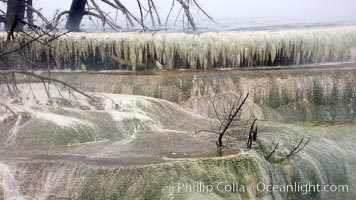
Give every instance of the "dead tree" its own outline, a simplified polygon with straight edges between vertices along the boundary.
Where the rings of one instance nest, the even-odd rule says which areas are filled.
[[[33,9],[30,8],[33,8],[33,0],[26,0],[26,15],[27,21],[31,24],[35,23],[34,22],[33,15]]]
[[[53,25],[49,26],[50,25],[50,21],[45,18],[41,13],[41,12],[33,8],[33,0],[9,0],[7,1],[3,1],[7,6],[7,11],[5,12],[1,10],[0,11],[0,23],[5,23],[5,31],[9,31],[13,28],[12,25],[13,25],[15,20],[19,20],[28,22],[30,24],[34,24],[34,14],[36,14],[48,27],[48,29],[52,29]],[[26,24],[21,23],[17,23],[16,30],[23,30],[24,25]]]
[[[53,53],[54,55],[54,48],[51,43],[62,36],[66,35],[68,32],[61,33],[56,31],[56,27],[52,27],[52,29],[48,29],[47,23],[46,28],[35,25],[23,20],[16,18],[11,28],[8,32],[7,37],[5,48],[0,50],[0,56],[3,70],[16,69],[20,69],[15,63],[19,63],[22,70],[26,70],[26,66],[27,63],[30,70],[32,67],[30,66],[35,66],[35,62],[33,58],[29,58],[24,55],[31,55],[24,51],[31,51],[31,43],[37,43],[43,45],[47,50],[46,54],[47,58],[47,69],[51,69],[51,63],[52,63],[50,58]],[[32,32],[26,32],[21,30],[15,29],[19,24],[26,25]],[[48,24],[52,24],[50,21]],[[4,64],[5,61],[8,64]]]
[[[68,30],[78,30],[83,17],[85,14],[85,7],[87,3],[87,0],[73,0],[69,11],[68,14],[68,19],[66,23],[65,28]]]
[[[47,30],[37,26],[29,23],[17,18],[13,23],[11,30],[8,33],[7,41],[6,41],[8,45],[6,45],[8,49],[0,49],[0,61],[11,60],[13,56],[17,55],[16,60],[17,57],[22,58],[26,61],[29,62],[21,53],[25,48],[33,43],[38,43],[49,49],[53,48],[51,44],[52,42],[68,33],[69,32],[59,33],[55,32],[55,26],[53,30]],[[17,68],[17,65],[13,65],[8,69],[0,69],[0,75],[1,81],[0,86],[5,86],[7,90],[10,97],[15,98],[21,103],[20,91],[17,86],[17,76],[22,74],[22,77],[28,77],[28,83],[35,99],[36,98],[32,89],[31,84],[33,81],[33,79],[37,79],[37,82],[42,82],[47,95],[49,101],[51,101],[50,89],[50,85],[55,86],[62,97],[63,97],[59,89],[68,91],[70,97],[74,97],[79,106],[79,103],[75,95],[76,94],[80,94],[86,97],[92,101],[98,101],[94,97],[63,81],[53,78],[49,76],[43,76],[33,72],[34,69],[28,65],[25,67]],[[33,33],[28,33],[20,30],[16,31],[13,27],[17,27],[18,22],[28,26],[32,29]],[[10,107],[5,103],[1,103],[0,106],[5,108],[11,111]],[[48,65],[48,72],[50,76],[51,67]],[[13,114],[16,112],[12,112]]]
[[[247,148],[249,149],[253,148],[252,147],[253,142],[256,142],[257,138],[258,131],[257,128],[257,124],[255,127],[255,124],[257,120],[258,119],[255,119],[252,124],[250,128],[249,135],[249,136],[246,143],[247,144]]]
[[[25,16],[25,9],[26,1],[24,0],[9,0],[7,3],[7,10],[5,20],[5,30],[10,30],[12,26],[15,19],[19,19],[23,20]],[[23,24],[17,24],[16,29],[22,30]]]
[[[138,16],[134,15],[132,11],[127,8],[121,0],[72,0],[72,2],[69,10],[61,11],[56,17],[55,24],[58,24],[61,20],[63,16],[68,15],[65,27],[68,30],[72,30],[76,31],[79,30],[81,22],[84,16],[92,17],[100,19],[105,27],[106,24],[116,31],[120,31],[121,27],[117,25],[116,20],[112,19],[109,12],[103,10],[99,3],[103,3],[116,10],[122,13],[127,22],[128,26],[134,27],[136,23],[141,26],[145,31],[149,29],[146,21],[148,17],[152,25],[153,30],[161,29],[162,25],[162,17],[157,5],[154,0],[136,0],[140,15]],[[11,0],[3,2],[7,3],[7,12],[0,12],[0,22],[5,22],[5,30],[10,30],[13,21],[17,18],[28,21],[29,23],[33,23],[33,14],[37,14],[37,16],[49,26],[48,20],[37,10],[33,8],[32,0]],[[177,20],[181,16],[183,19],[183,26],[186,22],[188,28],[195,30],[197,29],[194,13],[196,11],[201,13],[210,20],[214,22],[213,18],[206,13],[196,0],[172,0],[172,6],[166,20],[166,28],[168,20],[171,17],[172,9],[179,9],[180,11],[176,17]],[[20,23],[18,29],[22,29],[21,25]],[[53,28],[53,25],[48,28]]]
[[[218,155],[222,155],[221,152],[221,148],[226,146],[223,140],[225,136],[234,137],[231,133],[235,133],[237,127],[241,128],[241,124],[235,122],[239,121],[238,117],[249,95],[248,93],[242,100],[242,96],[231,101],[226,101],[225,98],[223,100],[222,111],[219,111],[216,101],[216,95],[214,98],[210,98],[210,101],[215,114],[217,120],[217,124],[211,124],[210,129],[198,130],[195,131],[195,135],[203,132],[208,133],[213,133],[217,135],[217,139],[216,144],[218,148]],[[238,138],[235,136],[236,139],[241,139],[246,140],[246,145],[247,149],[252,149],[253,142],[257,142],[258,132],[258,128],[256,124],[257,119],[254,119],[249,127],[248,137]],[[277,160],[273,160],[273,162],[282,162],[289,158],[294,156],[303,150],[307,146],[311,139],[306,140],[303,137],[300,142],[285,156],[281,159]],[[280,145],[277,143],[274,148],[265,158],[266,160],[270,161]],[[245,131],[247,127],[242,127]]]
[[[247,99],[249,95],[249,92],[243,99],[242,96],[241,96],[227,103],[227,105],[223,105],[223,112],[219,112],[216,106],[215,100],[215,96],[213,99],[210,99],[213,108],[215,113],[215,115],[219,123],[215,125],[211,125],[211,129],[195,131],[195,135],[201,132],[208,132],[213,133],[217,135],[217,139],[216,144],[218,148],[223,147],[225,146],[223,140],[224,136],[226,136],[229,132],[233,130],[236,126],[234,122],[236,122],[244,104],[245,104]]]
[[[68,18],[66,24],[66,30],[78,30],[80,26],[83,17],[86,16],[98,18],[102,21],[104,25],[106,24],[112,28],[112,29],[117,31],[122,28],[116,24],[113,19],[111,19],[108,12],[103,11],[99,4],[98,5],[99,0],[73,0],[71,5],[70,10],[61,12],[57,18],[58,22],[61,18],[61,17],[68,14]],[[162,26],[162,22],[160,13],[154,0],[147,0],[146,5],[144,4],[144,0],[137,0],[137,6],[140,12],[140,16],[136,16],[119,0],[100,0],[101,2],[122,13],[125,17],[128,25],[135,26],[135,22],[141,26],[145,30],[149,30],[145,22],[148,15],[153,28],[156,29]],[[194,30],[196,30],[195,18],[192,11],[195,10],[199,11],[210,20],[214,21],[195,0],[173,0],[172,6],[166,21],[167,22],[171,14],[172,9],[177,5],[173,2],[177,2],[180,7],[184,12],[183,18],[187,18],[187,22],[190,27]],[[182,12],[179,12],[178,18]]]

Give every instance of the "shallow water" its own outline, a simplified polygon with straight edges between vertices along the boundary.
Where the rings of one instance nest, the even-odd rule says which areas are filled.
[[[118,197],[126,199],[126,195],[141,198],[147,197],[151,198],[170,199],[169,195],[179,199],[194,198],[199,199],[212,198],[223,193],[177,192],[176,188],[177,183],[182,181],[193,182],[201,181],[206,184],[216,184],[220,181],[237,181],[241,184],[255,184],[259,182],[284,185],[296,182],[304,184],[309,182],[323,184],[347,184],[350,188],[349,193],[309,193],[304,196],[299,193],[265,193],[253,191],[249,193],[227,193],[222,196],[215,197],[215,199],[234,199],[238,198],[247,199],[296,199],[302,197],[316,199],[349,199],[354,193],[355,181],[355,144],[349,141],[354,139],[355,124],[330,124],[263,122],[259,122],[260,131],[258,145],[253,146],[258,150],[253,151],[243,150],[224,150],[222,158],[216,154],[216,148],[197,138],[191,136],[195,134],[173,133],[145,133],[129,140],[112,140],[62,147],[26,150],[1,151],[8,156],[0,157],[0,178],[2,182],[0,189],[4,190],[5,197],[17,199],[23,199],[78,198],[111,198]],[[289,152],[301,137],[313,138],[311,143],[299,154],[281,163],[273,161],[284,156]],[[267,162],[263,157],[269,153],[277,141],[281,143],[271,162]],[[148,191],[140,193],[142,187],[149,187]],[[335,131],[343,132],[343,136],[337,137]],[[242,146],[246,142],[241,141]]]

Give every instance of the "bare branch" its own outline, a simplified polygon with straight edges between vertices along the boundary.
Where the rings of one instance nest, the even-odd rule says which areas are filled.
[[[180,3],[184,11],[189,23],[193,29],[194,30],[196,30],[196,25],[194,20],[194,16],[193,18],[191,11],[190,13],[189,0],[187,3],[183,0],[175,0]]]
[[[69,13],[69,11],[64,11],[60,13],[59,13],[55,19],[55,22],[57,25],[60,21],[62,16],[64,15],[68,15]]]
[[[301,146],[305,138],[302,138],[298,144],[299,145],[296,145],[294,149],[286,156],[278,161],[278,162],[282,162],[287,159],[291,157],[292,156],[296,155],[298,153],[303,150],[310,141],[312,139],[309,139],[305,142],[303,146]]]
[[[212,97],[209,97],[210,102],[212,105],[215,115],[220,123],[221,123],[222,126],[225,126],[224,122],[220,119],[220,117],[219,113],[216,108],[215,103],[216,96],[215,95],[213,99],[210,98]]]
[[[49,29],[53,29],[53,27],[51,23],[47,18],[43,16],[41,12],[33,8],[31,5],[27,4],[26,3],[26,7],[34,13],[37,13],[35,14],[39,17],[45,22]]]
[[[42,81],[50,81],[58,83],[80,94],[88,98],[93,101],[97,101],[95,98],[89,95],[73,86],[63,81],[57,79],[44,76],[36,74],[32,72],[25,71],[19,70],[2,70],[4,71],[0,71],[0,74],[6,75],[7,74],[21,74],[28,75],[41,80]]]
[[[147,27],[143,24],[145,23],[141,23],[140,19],[139,19],[132,14],[119,0],[114,0],[118,7],[120,7],[120,9],[123,13],[128,19],[133,27],[133,25],[134,25],[131,20],[131,18],[132,18],[145,29],[147,29]]]
[[[265,157],[267,159],[265,160],[269,160],[271,157],[275,152],[279,145],[279,143],[277,143],[273,150],[269,155]]]
[[[309,143],[311,139],[309,138],[307,141],[307,142],[305,142],[303,146],[300,148],[299,147],[299,151],[298,149],[294,154],[294,155],[299,153],[301,151],[307,146],[305,145],[309,145],[307,144]]]
[[[197,0],[193,0],[194,4],[199,10],[199,11],[203,12],[204,15],[210,19],[208,20],[210,20],[215,23],[217,22],[211,17],[211,16],[207,14],[205,10],[195,1]]]
[[[221,118],[221,116],[218,111],[215,104],[215,95],[214,98],[210,98],[210,101],[214,110],[217,119],[219,123],[220,124],[216,127],[215,128],[212,124],[211,130],[205,130],[195,131],[196,134],[202,132],[209,132],[217,134],[218,138],[217,142],[216,143],[218,147],[224,147],[223,141],[223,137],[229,133],[229,132],[234,130],[234,127],[238,127],[233,124],[233,122],[237,120],[236,119],[247,99],[249,95],[249,92],[240,103],[241,95],[238,99],[231,102],[227,113],[223,113]],[[256,120],[255,120],[252,126],[253,127]],[[252,130],[257,131],[257,129],[252,129]],[[257,133],[256,132],[255,137],[257,137]],[[252,136],[251,134],[251,143],[252,141]],[[227,103],[225,101],[223,105]]]
[[[165,26],[167,30],[167,27],[168,21],[172,12],[175,5],[175,0],[172,0],[172,5],[166,19]]]
[[[288,158],[289,157],[294,154],[294,153],[300,146],[304,140],[304,138],[302,138],[298,144],[299,145],[295,146],[295,148],[283,159],[281,160],[284,160]]]
[[[90,0],[97,12],[99,13],[100,17],[104,24],[106,23],[112,28],[117,31],[121,30],[119,29],[121,28],[112,21],[112,20],[107,17],[108,15],[104,13],[101,9],[96,3],[94,0]],[[85,13],[88,14],[88,12]],[[91,14],[93,14],[92,12]]]
[[[257,120],[258,119],[255,119],[252,124],[250,128],[249,135],[247,142],[247,148],[251,149],[252,147],[252,142],[255,141],[256,141],[257,137],[257,126],[255,130],[255,127],[254,129],[255,123]]]
[[[144,24],[144,19],[143,15],[142,6],[141,2],[138,0],[137,1],[140,12],[141,25],[142,24]],[[145,28],[144,29],[145,31]]]
[[[116,9],[120,9],[120,7],[111,2],[107,0],[100,0],[103,2],[107,4]]]
[[[152,3],[151,4],[150,10],[151,9],[153,9],[155,14],[156,14],[157,22],[158,20],[159,26],[163,25],[161,23],[161,20],[158,12],[157,7],[154,1],[152,0],[147,0]]]
[[[154,28],[156,28],[154,16],[153,15],[153,11],[152,10],[153,8],[151,3],[153,3],[149,0],[148,0],[147,4],[148,2],[148,12],[151,18],[151,21]]]
[[[41,30],[41,33],[37,33],[37,35],[36,36],[32,36],[26,32],[20,31],[19,32],[23,33],[28,37],[31,39],[25,43],[21,45],[17,48],[7,51],[0,53],[0,57],[3,57],[10,54],[20,51],[34,42],[38,42],[46,46],[50,46],[51,48],[50,43],[60,37],[69,33],[70,31],[65,32],[57,35],[53,34],[49,34],[55,29],[55,27],[51,27],[54,29],[47,30],[45,31],[34,25],[32,25],[24,21],[19,19],[15,19],[15,20],[10,31],[9,32],[7,37],[7,41],[14,40],[15,37],[14,34],[16,30],[15,27],[17,26],[16,24],[20,22],[21,23],[31,25],[34,29]],[[42,38],[46,37],[46,39]]]

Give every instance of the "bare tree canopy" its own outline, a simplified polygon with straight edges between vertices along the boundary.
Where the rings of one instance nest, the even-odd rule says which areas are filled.
[[[65,26],[66,30],[79,30],[84,16],[88,16],[91,21],[94,17],[100,20],[104,26],[108,26],[116,31],[123,29],[117,23],[117,19],[113,19],[110,15],[112,11],[119,12],[124,16],[128,27],[140,26],[145,31],[150,29],[155,30],[160,29],[163,27],[167,28],[167,24],[169,19],[174,17],[172,10],[177,8],[179,11],[175,19],[177,21],[178,17],[182,17],[184,26],[191,29],[196,30],[197,26],[195,12],[200,13],[209,20],[213,21],[212,17],[208,15],[196,0],[172,0],[171,8],[165,8],[170,11],[167,16],[163,16],[160,11],[158,6],[154,0],[136,0],[137,4],[138,15],[134,14],[134,10],[129,9],[119,0],[72,0],[69,10],[66,10],[56,13],[53,20],[49,20],[44,17],[39,10],[33,7],[32,0],[8,0],[10,1],[2,1],[7,4],[7,11],[0,11],[0,23],[5,22],[5,30],[10,30],[14,20],[17,18],[33,23],[34,19],[34,15],[41,19],[46,24],[48,28],[53,28],[62,21],[66,21]],[[22,26],[16,28],[22,30]]]

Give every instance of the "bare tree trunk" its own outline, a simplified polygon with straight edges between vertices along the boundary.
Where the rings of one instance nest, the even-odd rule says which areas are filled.
[[[87,2],[87,0],[73,0],[71,6],[69,13],[68,20],[67,20],[65,28],[68,30],[78,30],[82,19],[85,14],[85,6]]]
[[[26,14],[27,16],[26,17],[28,21],[28,23],[33,24],[34,20],[33,22],[33,10],[32,10],[28,8],[26,10]],[[33,0],[27,0],[27,5],[33,7]]]
[[[25,4],[26,4],[25,0],[8,0],[7,4],[7,9],[5,25],[5,29],[6,31],[10,30],[16,18],[23,20],[25,15]],[[21,29],[23,28],[23,24],[22,23],[18,23],[16,29],[22,30]]]

